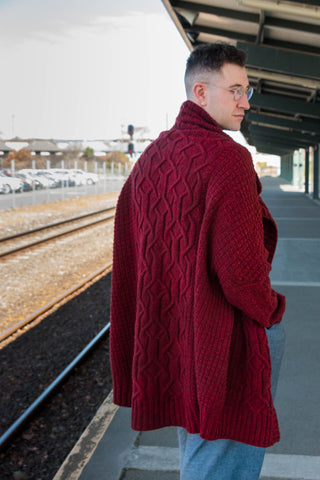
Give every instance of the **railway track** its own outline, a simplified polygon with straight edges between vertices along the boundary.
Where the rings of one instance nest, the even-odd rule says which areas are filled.
[[[106,324],[88,343],[59,374],[50,384],[32,403],[23,413],[3,434],[0,439],[0,451],[7,449],[16,437],[20,434],[22,430],[34,417],[42,407],[52,400],[53,395],[61,386],[84,359],[87,355],[97,348],[102,339],[108,334],[110,324]],[[58,305],[62,304],[75,296],[79,291],[84,290],[112,271],[112,263],[109,263],[89,276],[81,282],[65,292],[54,300],[43,307],[36,312],[17,324],[8,331],[1,334],[1,341],[8,338],[9,335],[13,335],[18,330],[34,321],[46,312],[48,313]]]
[[[104,222],[110,221],[114,218],[115,210],[115,206],[111,207],[87,214],[57,222],[27,231],[4,237],[0,239],[0,259],[14,254],[40,245],[44,243],[52,241],[64,236],[68,235]]]
[[[37,310],[12,326],[8,329],[0,333],[0,348],[2,341],[6,340],[24,327],[31,324],[35,321],[41,316],[49,312],[58,306],[64,303],[75,294],[81,290],[86,288],[93,282],[112,271],[112,263],[108,263],[99,269],[88,276],[82,281],[77,284],[64,292],[60,295]]]

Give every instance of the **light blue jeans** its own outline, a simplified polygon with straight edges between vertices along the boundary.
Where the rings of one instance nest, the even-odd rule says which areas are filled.
[[[258,480],[261,470],[265,454],[265,448],[256,447],[230,440],[224,440],[208,441],[201,439],[198,434],[190,434],[183,428],[178,427],[178,433],[180,456],[180,480]],[[272,366],[271,388],[273,399],[275,396],[285,344],[285,331],[281,322],[266,330],[269,344]]]

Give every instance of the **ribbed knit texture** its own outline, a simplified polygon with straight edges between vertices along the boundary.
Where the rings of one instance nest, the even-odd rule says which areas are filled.
[[[188,100],[182,106],[174,127],[151,144],[136,164],[119,197],[115,222],[111,317],[111,360],[113,377],[114,403],[132,407],[132,429],[147,430],[173,425],[183,426],[191,433],[200,433],[201,437],[208,440],[227,438],[263,447],[268,447],[279,440],[279,429],[271,394],[271,371],[270,356],[265,328],[281,321],[285,307],[285,298],[271,289],[269,275],[277,240],[277,227],[260,196],[261,186],[248,151],[225,134],[204,110]]]

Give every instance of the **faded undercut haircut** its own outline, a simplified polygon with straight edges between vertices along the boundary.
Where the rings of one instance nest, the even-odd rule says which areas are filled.
[[[203,44],[195,48],[190,55],[187,61],[184,81],[187,97],[189,100],[193,95],[193,85],[199,81],[208,81],[209,75],[215,72],[218,72],[225,63],[229,63],[238,65],[244,68],[246,61],[246,53],[227,43],[219,42],[220,43]]]

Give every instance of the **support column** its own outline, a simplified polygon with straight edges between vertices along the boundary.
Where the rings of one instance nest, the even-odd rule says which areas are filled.
[[[319,196],[319,144],[316,144],[314,148],[314,161],[313,180],[314,184],[313,193],[313,198],[318,200]]]
[[[293,154],[288,154],[281,157],[281,169],[280,176],[285,179],[292,183],[293,179]]]
[[[305,193],[308,194],[309,192],[309,146],[305,151]]]

